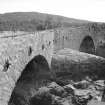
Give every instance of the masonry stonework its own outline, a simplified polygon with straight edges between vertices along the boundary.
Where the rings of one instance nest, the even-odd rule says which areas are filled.
[[[11,95],[11,93],[14,88],[15,84],[17,80],[21,74],[22,71],[25,67],[28,62],[34,57],[38,55],[41,55],[45,57],[49,64],[50,65],[53,47],[53,41],[52,43],[53,37],[53,33],[51,32],[40,32],[30,34],[29,33],[25,33],[25,35],[20,38],[21,37],[17,35],[16,37],[0,38],[0,57],[0,105],[7,105],[8,102]],[[30,55],[28,55],[29,49],[31,48],[32,50],[32,54]],[[41,47],[44,46],[44,48]],[[50,45],[49,43],[50,41]]]
[[[49,67],[52,65],[50,65],[51,63],[52,55],[54,52],[64,48],[69,48],[77,50],[79,50],[81,44],[83,40],[86,36],[90,36],[93,40],[96,49],[97,47],[97,45],[100,40],[104,40],[103,39],[105,32],[105,30],[97,32],[94,31],[93,28],[85,26],[85,27],[66,28],[63,28],[45,31],[39,32],[32,32],[34,33],[28,32],[5,32],[1,33],[0,38],[0,105],[7,105],[10,98],[16,82],[20,76],[22,71],[25,67],[35,56],[40,55],[44,56],[47,61],[48,61]]]

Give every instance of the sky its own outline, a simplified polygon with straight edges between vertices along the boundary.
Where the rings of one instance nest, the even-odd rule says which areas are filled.
[[[88,20],[92,21],[101,22],[105,22],[105,0],[0,0],[0,13],[13,12],[37,12],[46,13],[50,14],[59,15],[72,18]]]

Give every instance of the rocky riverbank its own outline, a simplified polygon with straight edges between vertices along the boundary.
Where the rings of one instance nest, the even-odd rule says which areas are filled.
[[[75,82],[71,81],[69,84],[61,86],[55,82],[52,82],[45,87],[42,87],[38,89],[38,90],[30,100],[30,105],[105,105],[105,87],[104,80],[90,81],[90,79],[86,80],[80,81],[79,82]],[[92,103],[97,103],[95,104],[90,104]]]
[[[47,84],[47,85],[40,88],[36,91],[34,91],[33,95],[28,99],[30,100],[26,100],[25,97],[20,97],[17,93],[17,97],[15,97],[16,102],[8,105],[105,105],[105,81],[103,80],[92,81],[92,80],[87,77],[87,78],[88,79],[77,82],[72,81],[72,80],[68,82],[68,84],[63,81],[59,81],[59,80],[56,81],[60,83],[58,84],[57,83],[53,81],[53,82]],[[63,84],[64,85],[61,85],[59,84]]]

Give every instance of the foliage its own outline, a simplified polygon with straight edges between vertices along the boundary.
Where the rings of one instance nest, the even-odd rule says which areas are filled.
[[[47,17],[46,18],[46,19],[42,21],[43,20],[38,20],[38,21],[35,19],[27,21],[20,21],[22,22],[14,20],[10,21],[1,21],[0,19],[0,31],[30,31],[41,30],[50,29],[54,28],[59,27],[61,26],[61,22],[57,21],[59,22],[55,22],[51,19],[53,18]]]

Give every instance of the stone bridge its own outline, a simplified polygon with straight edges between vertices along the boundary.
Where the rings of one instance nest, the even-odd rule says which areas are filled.
[[[98,31],[93,28],[94,27],[83,26],[82,27],[70,28],[63,28],[50,30],[38,32],[6,32],[0,33],[1,34],[0,37],[0,105],[7,105],[10,99],[12,93],[16,85],[20,78],[25,78],[24,75],[30,72],[28,71],[31,70],[34,76],[36,80],[39,79],[43,78],[43,76],[48,77],[48,75],[52,75],[51,66],[51,61],[53,54],[54,53],[61,49],[66,48],[70,48],[76,50],[78,50],[89,53],[96,54],[97,47],[99,42],[102,42],[104,37],[105,32],[104,30]],[[47,68],[44,66],[42,65],[46,65],[48,67]],[[40,65],[41,69],[38,68]],[[34,75],[39,73],[39,75]]]

